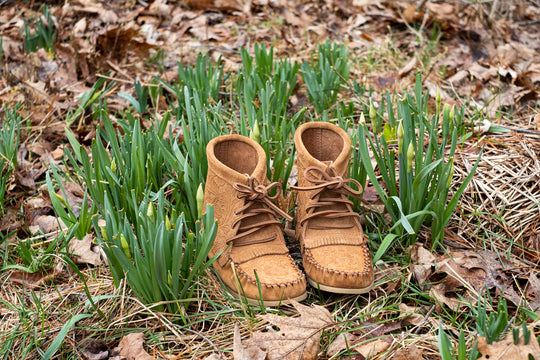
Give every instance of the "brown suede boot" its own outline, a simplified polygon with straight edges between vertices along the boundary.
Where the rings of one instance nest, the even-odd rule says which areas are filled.
[[[355,294],[367,292],[372,288],[374,275],[371,255],[359,219],[359,214],[353,211],[353,203],[348,199],[348,195],[359,196],[361,192],[351,188],[349,184],[354,183],[360,190],[360,185],[357,181],[347,178],[351,149],[350,137],[344,130],[333,124],[321,122],[305,123],[297,129],[294,138],[297,152],[298,186],[292,188],[298,190],[296,216],[297,222],[296,233],[301,245],[304,267],[309,283],[313,286],[322,290],[336,293]]]
[[[276,219],[276,214],[292,219],[272,202],[280,193],[280,183],[274,183],[267,185],[265,152],[259,144],[249,138],[238,135],[225,135],[211,140],[207,147],[208,171],[204,200],[205,204],[213,204],[215,217],[218,222],[218,232],[209,256],[213,257],[221,253],[213,265],[217,273],[234,296],[245,295],[248,301],[256,304],[260,298],[266,306],[274,306],[280,303],[286,303],[291,299],[300,301],[306,298],[306,279],[290,256],[283,237],[280,221]],[[268,194],[274,188],[278,191],[273,197]]]

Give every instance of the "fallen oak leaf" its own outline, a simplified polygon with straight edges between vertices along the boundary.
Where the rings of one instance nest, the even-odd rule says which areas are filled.
[[[540,130],[540,113],[539,113],[534,116],[533,122],[535,125],[537,130]]]
[[[380,322],[382,320],[370,319],[363,323],[361,328],[351,333],[342,333],[329,345],[327,353],[329,357],[333,357],[340,352],[346,349],[351,349],[356,351],[366,358],[369,358],[379,354],[386,350],[390,347],[392,341],[388,338],[384,338],[383,336],[402,327],[401,321]]]
[[[407,346],[398,349],[394,354],[393,360],[412,360],[423,359],[423,350],[419,348],[418,348],[414,343]]]
[[[436,260],[435,256],[428,250],[423,247],[421,243],[415,243],[412,247],[410,254],[411,254],[411,269],[419,285],[424,286],[424,284],[427,280],[433,273]]]
[[[431,324],[431,326],[436,327],[438,326],[438,322],[432,317],[430,315],[434,308],[433,306],[431,309],[425,308],[421,308],[410,306],[402,302],[399,306],[399,310],[405,315],[402,319],[402,323],[412,325],[417,327],[428,326]],[[423,314],[425,311],[425,315]]]
[[[233,11],[236,10],[242,11],[247,14],[251,13],[250,12],[252,0],[185,0],[186,5],[196,9],[211,10]]]
[[[86,341],[81,344],[81,353],[86,360],[101,360],[109,358],[109,350],[107,345],[102,341],[101,341],[91,339]]]
[[[70,241],[68,247],[70,253],[75,257],[74,260],[76,264],[90,264],[96,266],[103,264],[99,251],[95,252],[94,249],[98,250],[98,245],[93,243],[93,239],[91,234],[88,234],[81,240],[74,238]]]
[[[120,355],[124,357],[128,360],[154,360],[155,358],[147,353],[144,349],[143,345],[144,341],[144,333],[140,332],[129,334],[123,337],[118,346],[121,347]]]
[[[334,323],[329,311],[321,306],[315,305],[311,307],[303,305],[293,300],[292,304],[301,316],[294,318],[272,314],[259,315],[260,317],[273,325],[278,327],[280,331],[270,330],[266,332],[258,331],[252,334],[252,338],[244,341],[244,345],[258,347],[267,351],[267,360],[281,360],[285,359],[296,360],[314,360],[318,358],[318,354],[320,350],[320,338],[322,329]]]
[[[24,271],[16,271],[10,274],[8,279],[14,283],[17,283],[29,288],[36,288],[48,282],[53,282],[56,277],[62,272],[63,266],[59,262],[54,268],[46,270],[41,271],[37,271],[32,273]]]
[[[256,346],[243,346],[241,340],[240,332],[239,328],[238,323],[235,323],[234,335],[233,344],[233,360],[266,360],[266,352]],[[204,360],[210,360],[208,357]]]
[[[513,331],[509,331],[507,335],[502,340],[488,344],[484,337],[479,337],[477,350],[482,355],[478,360],[496,360],[500,359],[527,360],[531,358],[530,356],[535,359],[540,359],[540,347],[533,330],[528,330],[532,333],[527,344],[524,343],[525,341],[523,336],[520,336],[516,345],[514,341]]]
[[[489,251],[475,252],[471,251],[459,252],[452,252],[436,258],[420,245],[412,247],[411,255],[412,271],[423,290],[428,290],[433,298],[455,310],[465,305],[466,301],[476,302],[478,296],[486,287],[490,289],[495,288],[496,292],[517,305],[520,304],[521,298],[513,288],[511,276],[507,275],[508,270],[514,267],[512,263],[502,258],[495,252]],[[459,300],[460,296],[465,302]]]
[[[540,307],[540,280],[539,275],[535,272],[531,272],[531,273],[528,280],[529,295],[533,295],[533,300],[528,303],[529,308],[534,311],[538,310]]]
[[[73,6],[73,10],[87,13],[96,14],[99,16],[100,20],[107,24],[112,23],[118,23],[119,19],[118,15],[112,10],[105,9],[105,7],[98,2],[90,0],[77,0],[76,3],[79,3],[83,7]]]
[[[31,233],[35,234],[39,231],[44,234],[50,234],[55,232],[59,230],[59,229],[64,230],[68,229],[63,220],[51,215],[41,215],[35,217],[29,227]]]
[[[377,339],[370,341],[362,343],[354,347],[353,349],[363,355],[365,359],[370,359],[384,352],[391,346],[392,340],[386,337],[386,338]]]

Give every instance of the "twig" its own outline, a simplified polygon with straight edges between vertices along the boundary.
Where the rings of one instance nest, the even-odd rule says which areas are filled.
[[[418,13],[419,12],[423,9],[423,8],[428,0],[423,0],[418,4],[417,5],[416,9]]]
[[[503,127],[509,130],[518,132],[523,133],[531,134],[535,135],[540,136],[540,131],[534,130],[524,129],[516,127],[506,126],[502,125],[501,127]]]
[[[540,19],[535,19],[537,20],[525,21],[520,21],[516,23],[521,26],[525,26],[532,25],[540,23]]]
[[[415,330],[411,333],[416,334],[420,331],[421,327],[427,320],[431,314],[434,310],[435,309],[435,305],[432,305],[432,306],[429,311],[428,311],[424,317],[424,318],[421,323],[417,324]]]

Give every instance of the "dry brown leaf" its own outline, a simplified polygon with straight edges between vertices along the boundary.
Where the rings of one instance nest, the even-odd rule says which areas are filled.
[[[52,269],[30,273],[22,271],[16,271],[10,274],[9,280],[15,283],[21,284],[29,288],[35,288],[40,286],[48,282],[53,282],[54,279],[62,272],[63,268],[61,264],[59,264]]]
[[[423,359],[423,351],[420,349],[414,344],[410,344],[410,345],[400,348],[394,353],[393,360],[414,360]]]
[[[258,347],[267,351],[267,360],[282,360],[286,359],[295,360],[307,360],[316,359],[320,349],[319,345],[321,333],[323,328],[333,323],[331,315],[329,311],[323,307],[316,305],[309,307],[293,301],[292,304],[301,316],[295,318],[270,314],[260,315],[261,318],[278,327],[279,331],[270,329],[266,332],[258,331],[252,334],[252,338],[244,341],[244,345]]]
[[[35,217],[29,227],[30,232],[34,234],[39,231],[44,234],[48,234],[52,233],[56,231],[60,228],[63,230],[68,229],[64,222],[60,219],[54,216],[50,215],[41,215]]]
[[[266,352],[256,346],[245,346],[247,347],[242,346],[241,338],[238,323],[235,323],[234,333],[233,348],[233,360],[265,360],[266,356]]]
[[[247,14],[250,12],[252,0],[185,0],[186,5],[197,9],[210,10],[219,10],[230,11],[237,10],[245,12]]]
[[[209,357],[204,358],[204,360],[221,360],[225,359],[220,355],[215,353],[213,353],[208,356]]]
[[[27,145],[27,149],[31,152],[41,156],[41,157],[45,155],[45,153],[52,151],[52,144],[48,141],[43,139],[39,139],[41,140],[34,142]]]
[[[540,113],[539,113],[534,116],[533,122],[535,125],[537,130],[540,130]]]
[[[529,276],[528,283],[529,292],[529,296],[531,295],[533,296],[533,300],[529,302],[529,306],[531,310],[535,311],[539,309],[540,307],[540,276],[537,272],[533,271]]]
[[[15,174],[19,184],[23,186],[24,187],[34,190],[36,189],[36,186],[35,181],[33,176],[27,172],[22,172],[16,171]]]
[[[72,31],[74,36],[79,38],[83,37],[86,31],[87,26],[87,22],[86,17],[82,17],[73,27],[73,29]]]
[[[497,76],[499,70],[495,67],[491,66],[487,68],[475,62],[469,67],[468,72],[469,70],[470,75],[478,79],[483,82],[485,82],[492,78]]]
[[[423,247],[421,243],[416,243],[412,246],[411,253],[411,263],[412,271],[417,281],[422,286],[433,272],[433,268],[436,260],[435,256],[429,251]]]
[[[118,346],[121,347],[120,355],[123,356],[129,360],[154,360],[155,358],[147,353],[144,349],[143,345],[144,341],[144,333],[140,332],[129,334],[123,337]]]
[[[524,344],[524,340],[523,336],[520,336],[518,344],[514,344],[513,334],[510,330],[507,335],[501,340],[490,344],[489,345],[484,337],[480,337],[478,343],[478,350],[482,355],[478,360],[504,360],[508,359],[517,360],[528,360],[530,354],[535,359],[540,359],[540,347],[532,329],[531,328],[532,335],[529,340],[528,344]]]
[[[0,218],[0,233],[3,233],[5,235],[11,232],[17,230],[21,226],[21,222],[18,218],[17,214],[17,210],[10,207],[5,212]]]
[[[408,75],[416,66],[418,61],[416,57],[413,57],[398,73],[399,78],[402,78]]]
[[[447,306],[452,310],[457,311],[461,307],[467,305],[460,301],[457,296],[453,296],[454,292],[455,292],[456,288],[445,283],[440,284],[434,285],[430,288],[429,296],[435,298],[438,302]]]
[[[167,5],[167,0],[156,0],[151,4],[148,10],[150,14],[159,16],[164,17],[170,16],[171,12],[171,5]]]
[[[405,317],[401,318],[404,323],[416,326],[421,326],[431,324],[435,329],[438,325],[438,321],[430,316],[423,315],[424,313],[428,315],[429,309],[425,308],[420,308],[411,306],[401,303],[399,306],[399,310],[404,313]]]
[[[40,195],[26,199],[23,203],[24,216],[26,224],[33,224],[36,217],[48,214],[53,208],[49,198],[45,197],[45,198]]]
[[[103,341],[89,340],[82,343],[80,347],[82,350],[81,352],[84,358],[88,360],[98,360],[109,359],[109,352],[108,347]]]
[[[426,6],[434,15],[439,22],[444,22],[452,24],[456,24],[457,22],[455,5],[453,2],[439,3],[428,2]]]
[[[103,53],[113,57],[118,57],[120,58],[126,54],[126,48],[139,54],[147,54],[148,50],[155,48],[156,46],[148,43],[137,25],[133,23],[128,23],[130,24],[119,26],[121,25],[109,27],[103,34],[100,34],[97,38],[97,48]]]
[[[340,352],[346,349],[352,350],[360,353],[365,358],[371,358],[383,352],[389,348],[391,344],[391,340],[388,338],[377,339],[368,341],[363,337],[356,336],[350,333],[342,333],[329,345],[327,353],[328,356],[332,357],[336,355]]]
[[[329,346],[327,352],[328,356],[332,357],[346,349],[352,349],[360,353],[366,358],[374,356],[388,349],[392,342],[390,338],[380,338],[384,335],[401,328],[401,321],[381,322],[375,319],[364,322],[362,328],[351,333],[341,333]]]
[[[77,11],[95,14],[99,16],[100,20],[107,24],[111,23],[115,23],[119,21],[119,17],[114,11],[107,9],[99,2],[92,0],[77,0],[76,2],[84,6],[80,7],[73,6],[73,10]]]
[[[423,18],[423,13],[417,13],[416,10],[416,4],[417,3],[413,2],[406,7],[402,15],[404,20],[408,23],[412,23]]]
[[[90,264],[96,266],[103,264],[98,249],[98,245],[93,243],[93,238],[91,234],[87,234],[84,238],[80,240],[73,238],[70,242],[68,247],[71,254],[75,256],[74,260],[76,264]]]
[[[343,350],[348,348],[350,349],[353,342],[358,341],[358,337],[350,333],[340,333],[336,338],[328,347],[327,351],[327,355],[331,358]]]
[[[494,289],[505,298],[516,304],[520,304],[521,298],[514,289],[512,285],[512,278],[505,273],[515,265],[501,257],[495,252],[489,251],[473,252],[475,251],[452,252],[448,255],[443,255],[436,258],[420,245],[416,245],[411,250],[412,270],[419,284],[436,283],[430,287],[430,294],[440,302],[455,310],[464,305],[458,298],[462,297],[466,300],[474,302],[478,295],[487,288]],[[435,272],[435,262],[438,266]],[[429,286],[425,284],[424,288]]]
[[[375,356],[380,354],[385,351],[390,347],[391,343],[391,339],[387,338],[383,338],[381,339],[376,339],[372,341],[355,346],[353,349],[363,355],[365,359],[372,358]]]

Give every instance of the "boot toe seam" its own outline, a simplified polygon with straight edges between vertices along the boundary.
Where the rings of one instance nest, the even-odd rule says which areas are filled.
[[[234,264],[237,274],[243,277],[246,281],[252,285],[258,286],[259,283],[263,287],[267,288],[282,287],[293,287],[298,284],[300,284],[305,281],[305,277],[303,273],[297,268],[295,269],[297,276],[296,280],[286,282],[270,284],[268,283],[257,282],[256,278],[252,277],[246,272],[238,265]],[[290,263],[292,263],[296,268],[296,264],[290,258]]]
[[[314,258],[309,249],[305,249],[303,256],[304,261],[308,260],[310,264],[319,270],[331,274],[336,274],[353,277],[359,277],[363,276],[368,275],[372,272],[372,268],[371,261],[367,258],[364,260],[365,270],[361,271],[352,272],[334,269],[326,267],[322,265]]]

